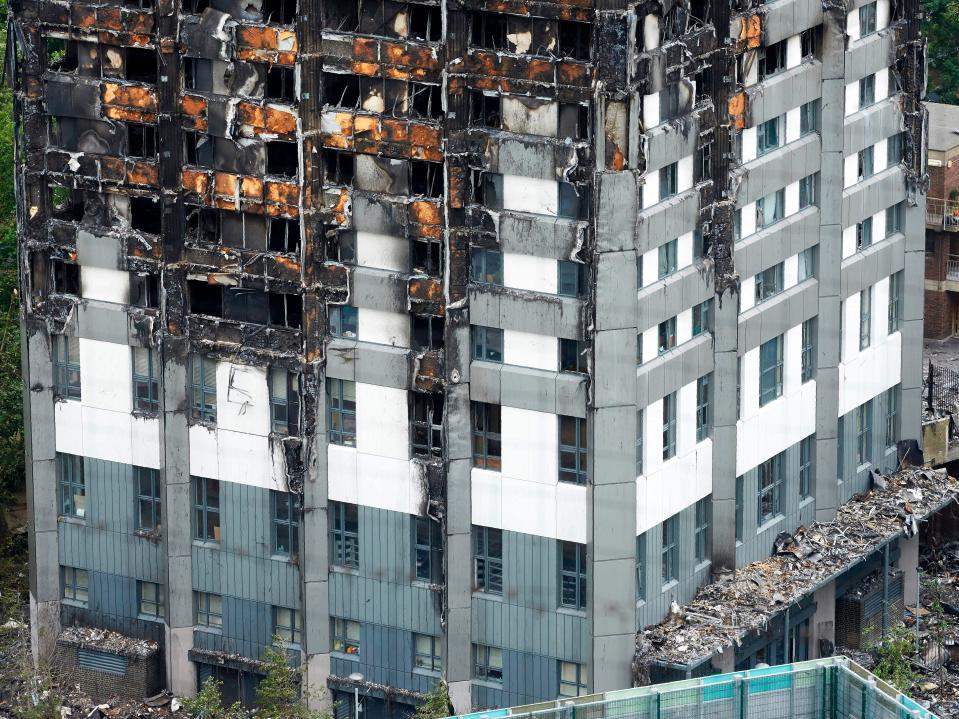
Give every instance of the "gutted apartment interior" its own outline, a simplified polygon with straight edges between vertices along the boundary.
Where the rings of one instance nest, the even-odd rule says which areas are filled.
[[[776,534],[829,516],[870,481],[870,470],[893,468],[919,427],[924,110],[924,46],[912,0],[725,2],[282,0],[10,0],[8,78],[16,90],[18,185],[31,514],[31,604],[36,652],[56,656],[61,627],[98,627],[157,644],[169,689],[187,695],[213,675],[230,698],[252,699],[265,647],[281,642],[310,685],[347,709],[355,691],[375,717],[405,714],[443,678],[457,712],[579,695],[631,685],[637,631],[658,621],[718,572],[770,555]]]

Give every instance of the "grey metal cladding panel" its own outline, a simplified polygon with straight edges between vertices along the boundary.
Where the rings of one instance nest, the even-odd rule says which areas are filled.
[[[641,200],[641,191],[638,182],[638,175],[630,170],[622,172],[598,172],[594,174],[598,208],[595,226],[595,240],[596,252],[620,251],[634,247],[637,224],[637,216]]]
[[[328,345],[326,373],[328,377],[402,389],[409,388],[411,379],[411,351],[407,348],[352,340],[336,339],[330,341]]]
[[[822,4],[816,0],[777,0],[764,5],[765,14],[764,31],[764,38],[767,45],[778,42],[812,27],[822,24],[823,20],[823,13]]]
[[[892,28],[887,28],[849,44],[852,46],[845,52],[845,79],[847,83],[854,82],[890,65],[894,50],[894,33]]]
[[[373,622],[420,633],[437,635],[442,632],[436,607],[438,599],[432,591],[420,585],[414,585],[410,582],[403,584],[370,578],[334,570],[329,580],[330,615],[362,622]]]
[[[757,159],[748,163],[747,172],[737,193],[737,206],[741,207],[818,171],[820,167],[822,152],[819,134],[812,133],[772,151]]]
[[[645,407],[652,403],[707,374],[713,370],[713,340],[709,334],[703,334],[640,366],[637,371],[637,387],[636,406],[640,408]],[[662,382],[655,383],[655,387],[651,387],[647,379],[651,373],[659,371],[664,378]],[[667,364],[676,366],[681,371],[667,373],[663,370]],[[670,382],[664,379],[668,375]]]
[[[557,373],[556,380],[556,414],[586,418],[587,390],[588,375],[570,372]]]
[[[619,328],[636,328],[636,307],[635,300],[637,289],[637,254],[633,249],[621,252],[610,252],[597,255],[594,262],[594,272],[596,279],[596,297],[595,330],[605,330]]]
[[[439,677],[413,671],[413,637],[410,631],[368,623],[361,626],[361,651],[356,660],[336,655],[337,666],[341,666],[350,673],[358,671],[364,675],[368,681],[417,692],[427,692],[433,688]]]
[[[677,272],[642,289],[638,294],[637,331],[642,332],[700,303],[713,296],[714,292],[708,273],[698,260],[692,265]]]
[[[142,346],[142,343],[130,329],[130,319],[123,305],[93,300],[85,300],[77,306],[77,335],[82,338],[118,344],[126,344]]]
[[[904,199],[906,195],[903,168],[899,165],[895,165],[843,191],[841,217],[842,228],[849,227],[895,204]]]
[[[810,279],[784,292],[741,314],[739,321],[739,351],[740,355],[783,333],[789,329],[818,314],[818,284],[815,279]]]
[[[469,292],[471,324],[475,325],[514,330],[571,339],[584,339],[583,301],[575,298],[487,285],[470,285]]]
[[[76,235],[77,262],[84,266],[90,266],[114,270],[126,270],[126,258],[122,243],[117,237],[109,236],[98,236],[86,230],[78,229]]]
[[[845,299],[884,278],[904,268],[904,250],[905,240],[902,234],[896,234],[873,245],[863,251],[856,253],[842,262],[841,277],[841,298]]]
[[[544,412],[580,417],[586,417],[585,383],[586,375],[568,372],[564,373],[475,360],[471,365],[470,400]]]
[[[749,124],[754,127],[765,121],[782,115],[788,111],[820,97],[822,66],[819,61],[805,61],[798,66],[785,71],[747,90],[748,100]],[[793,34],[799,30],[789,32]]]
[[[470,364],[470,382],[469,391],[471,400],[493,404],[501,404],[501,381],[500,376],[504,365],[497,363],[479,360],[473,360]]]
[[[221,632],[212,632],[201,629],[194,629],[194,648],[236,654],[246,657],[258,659],[272,643],[273,623],[273,613],[270,605],[224,595],[222,608],[223,614],[223,623]]]
[[[487,149],[487,155],[490,171],[498,173],[547,180],[559,180],[561,170],[558,161],[564,151],[574,155],[573,148],[553,142],[536,141],[497,136]]]
[[[378,270],[366,267],[358,266],[352,270],[351,294],[350,302],[353,306],[393,312],[407,312],[408,302],[407,281],[401,273],[384,270]]]
[[[131,578],[91,571],[88,575],[89,587],[89,598],[88,607],[79,607],[66,604],[61,605],[61,621],[63,625],[79,624],[96,626],[120,632],[130,636],[157,641],[162,641],[164,633],[164,623],[139,618],[136,585],[136,580]]]
[[[502,251],[545,258],[568,259],[583,244],[586,223],[562,218],[515,212],[504,211],[499,214],[499,238]]]
[[[887,98],[855,114],[846,120],[843,133],[844,137],[843,153],[848,156],[855,153],[903,130],[903,118],[896,96]]]
[[[501,387],[501,402],[511,407],[550,413],[555,413],[555,378],[558,373],[543,370],[512,365],[504,365],[500,375]]]
[[[593,341],[594,359],[594,372],[591,397],[593,405],[597,407],[621,406],[628,403],[632,405],[632,384],[635,380],[634,369],[635,365],[637,338],[635,331],[630,329],[606,330],[594,333]]]
[[[655,205],[639,214],[635,243],[635,247],[638,253],[645,253],[681,235],[696,229],[699,215],[699,193],[692,189]]]
[[[678,127],[671,122],[667,122],[652,129],[647,133],[646,166],[647,173],[656,172],[662,167],[694,153],[699,132],[698,123],[695,115],[687,115],[681,119],[682,128]]]
[[[735,264],[740,277],[747,278],[777,264],[809,247],[819,242],[819,212],[817,207],[807,207],[768,228],[754,234],[737,243],[735,247]]]
[[[503,676],[502,695],[505,702],[504,706],[513,706],[555,699],[558,692],[558,665],[556,659],[535,654],[507,650],[503,652]]]

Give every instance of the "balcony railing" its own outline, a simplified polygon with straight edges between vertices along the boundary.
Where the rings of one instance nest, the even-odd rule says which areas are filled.
[[[959,255],[955,254],[950,254],[947,260],[946,275],[946,279],[950,280],[959,281]]]
[[[947,200],[935,198],[927,198],[926,203],[926,223],[927,227],[932,227],[943,230],[952,231],[959,231],[959,201]]]

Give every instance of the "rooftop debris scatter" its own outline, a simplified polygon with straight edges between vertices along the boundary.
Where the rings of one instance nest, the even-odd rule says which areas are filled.
[[[730,649],[751,631],[762,631],[774,616],[807,595],[819,585],[845,570],[898,535],[914,536],[918,529],[918,521],[954,500],[959,490],[959,482],[942,470],[914,468],[883,477],[875,473],[872,490],[854,497],[838,509],[836,520],[799,528],[795,534],[782,533],[775,539],[773,556],[719,576],[714,582],[701,588],[691,603],[681,608],[675,605],[665,621],[640,632],[635,663],[691,664]]]
[[[58,637],[58,641],[125,656],[132,656],[147,657],[158,651],[159,646],[157,642],[149,640],[138,639],[105,629],[76,626],[63,628]]]

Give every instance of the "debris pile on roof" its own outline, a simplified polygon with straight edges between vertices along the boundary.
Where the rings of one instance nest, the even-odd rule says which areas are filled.
[[[110,630],[77,626],[72,626],[63,629],[58,636],[59,642],[86,647],[100,651],[125,656],[149,657],[158,650],[158,643],[154,641],[133,638]]]
[[[690,604],[681,608],[674,605],[666,620],[641,632],[637,639],[636,665],[651,663],[686,665],[722,652],[736,644],[749,632],[763,630],[773,617],[899,534],[913,537],[918,530],[918,520],[952,501],[959,492],[959,482],[943,470],[909,469],[884,477],[875,472],[872,490],[855,496],[839,508],[835,521],[814,523],[809,527],[800,527],[794,535],[783,532],[776,538],[771,557],[719,576],[714,582],[701,588]]]

